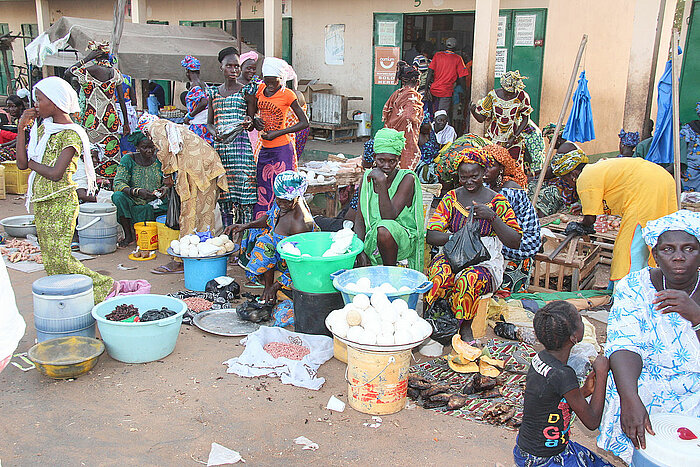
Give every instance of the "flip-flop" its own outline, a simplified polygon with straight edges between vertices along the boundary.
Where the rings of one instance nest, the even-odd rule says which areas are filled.
[[[249,281],[243,285],[243,287],[255,289],[264,289],[265,286],[256,282],[250,281]]]
[[[78,242],[72,242],[71,245],[71,251],[79,251],[79,248],[80,246]]]
[[[151,270],[150,272],[154,274],[160,275],[169,274],[183,274],[185,269],[181,270],[175,271],[171,269],[166,265],[162,265]]]

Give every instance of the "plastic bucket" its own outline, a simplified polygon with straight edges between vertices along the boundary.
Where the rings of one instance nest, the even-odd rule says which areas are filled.
[[[353,267],[357,256],[364,247],[363,242],[354,235],[349,252],[342,255],[329,257],[322,257],[332,243],[332,232],[308,232],[288,237],[278,243],[277,250],[282,258],[286,261],[294,287],[302,292],[317,293],[331,293],[336,292],[330,274],[342,269],[348,269]],[[302,254],[310,254],[309,258],[295,255],[289,255],[281,250],[281,246],[286,243],[294,243]]]
[[[412,353],[410,349],[397,352],[375,352],[360,350],[348,345],[347,350],[348,397],[350,406],[360,412],[373,415],[393,414],[403,409],[406,403],[409,367]]]
[[[144,363],[164,358],[174,350],[181,325],[183,316],[187,309],[187,305],[181,300],[166,296],[151,294],[120,296],[109,299],[95,306],[92,310],[92,315],[97,322],[101,337],[110,356],[116,360],[127,363]],[[117,305],[132,304],[142,313],[151,309],[158,309],[165,307],[177,312],[174,316],[155,321],[132,323],[109,321],[104,317],[113,311]]]
[[[163,254],[168,254],[167,250],[173,240],[179,240],[180,231],[169,228],[165,224],[166,219],[167,215],[163,215],[156,218],[157,227],[158,245],[158,251]]]
[[[94,303],[94,297],[91,278],[81,275],[55,275],[38,279],[32,286],[34,323],[38,342],[60,337],[77,336],[95,337],[95,321],[91,314]]]
[[[158,232],[157,223],[152,221],[147,221],[133,224],[136,236],[136,243],[140,250],[154,250],[158,249]]]
[[[92,255],[102,255],[112,253],[117,249],[118,226],[111,227],[113,228],[99,229],[87,229],[84,231],[78,231],[80,251],[85,254]]]
[[[333,339],[334,347],[334,358],[346,364],[348,360],[347,352],[347,345],[334,337]]]
[[[411,291],[391,293],[386,294],[390,301],[401,298],[407,302],[409,308],[416,309],[419,296],[432,288],[433,283],[423,274],[412,269],[389,266],[373,266],[348,270],[339,270],[331,275],[334,287],[342,293],[345,304],[352,302],[357,292],[347,289],[347,284],[356,283],[361,278],[365,277],[369,279],[371,288],[377,287],[386,281],[398,290],[402,285],[408,287]]]
[[[332,333],[328,330],[325,324],[326,317],[334,310],[343,308],[344,304],[341,294],[337,292],[329,293],[310,293],[300,291],[294,288],[292,292],[292,296],[294,305],[294,327],[296,332],[319,335],[324,335],[332,337]]]
[[[184,279],[186,288],[193,291],[204,291],[207,283],[211,280],[221,276],[225,276],[227,272],[227,267],[228,255],[224,256],[208,258],[209,257],[193,258],[182,257],[184,264]]]

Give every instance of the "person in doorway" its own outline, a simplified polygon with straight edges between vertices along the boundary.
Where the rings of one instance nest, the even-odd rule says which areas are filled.
[[[631,463],[634,449],[646,449],[646,434],[655,434],[649,416],[656,413],[677,413],[700,419],[700,295],[698,291],[700,260],[700,213],[682,210],[647,223],[641,233],[659,268],[647,267],[631,273],[619,281],[615,289],[613,305],[608,318],[605,354],[609,359],[613,378],[608,378],[605,406],[597,442],[598,446],[620,457],[624,462]]]
[[[421,41],[419,44],[419,54],[414,58],[412,62],[407,61],[407,63],[412,64],[420,73],[417,91],[423,96],[424,104],[428,102],[425,98],[427,89],[427,79],[430,63],[434,54],[434,47],[432,43],[428,41]],[[424,107],[424,111],[431,110]]]
[[[354,229],[359,238],[364,241],[364,250],[358,257],[358,264],[364,266],[382,264],[386,266],[396,266],[398,262],[406,260],[409,268],[419,271],[423,271],[424,257],[424,221],[421,185],[413,171],[398,168],[399,158],[404,148],[406,140],[403,133],[389,128],[383,128],[376,133],[374,140],[375,168],[366,171],[360,186],[359,216],[356,216]]]
[[[448,122],[448,116],[446,110],[437,110],[435,114],[434,130],[435,130],[437,142],[442,146],[446,144],[451,144],[457,137],[456,131]]]
[[[421,95],[417,91],[419,73],[417,69],[400,60],[397,66],[396,80],[402,86],[392,94],[383,107],[382,120],[386,128],[390,128],[403,133],[405,138],[405,144],[401,154],[399,168],[404,169],[414,170],[422,157],[418,144],[420,126],[423,120],[423,104]]]
[[[180,62],[186,71],[186,77],[190,86],[185,98],[186,106],[188,111],[184,118],[184,123],[189,125],[189,129],[209,143],[213,144],[213,137],[207,127],[208,111],[209,101],[206,90],[207,88],[205,83],[201,81],[200,74],[200,61],[195,57],[188,55]]]
[[[619,147],[619,157],[633,157],[634,153],[635,147],[639,144],[640,140],[639,132],[626,132],[622,128],[618,136],[620,140]]]
[[[435,160],[439,153],[441,146],[438,141],[432,124],[427,113],[425,115],[423,122],[421,125],[418,143],[421,153],[421,160],[415,170],[419,180],[423,184],[429,184],[440,183],[436,171],[436,165]]]
[[[457,42],[456,38],[450,37],[445,42],[446,50],[435,53],[429,67],[426,85],[428,89],[426,96],[427,100],[432,102],[434,110],[444,110],[449,113],[451,107],[455,84],[459,83],[463,90],[467,88],[465,78],[468,72],[463,59],[459,54],[455,53]]]

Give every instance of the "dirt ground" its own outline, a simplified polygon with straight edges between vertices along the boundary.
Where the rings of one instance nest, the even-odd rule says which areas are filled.
[[[284,385],[272,378],[245,379],[225,372],[224,361],[244,351],[239,338],[223,338],[183,325],[174,352],[163,360],[145,364],[122,364],[105,353],[92,371],[75,380],[57,381],[42,376],[35,370],[23,372],[11,365],[0,374],[2,427],[0,461],[3,466],[109,466],[113,465],[178,466],[205,464],[212,441],[240,452],[247,465],[417,465],[512,465],[512,451],[516,433],[503,428],[466,421],[417,407],[384,417],[378,429],[362,426],[371,418],[348,407],[343,413],[329,412],[324,406],[332,394],[347,402],[344,365],[334,359],[321,366],[318,374],[327,380],[319,392]],[[146,278],[151,282],[153,294],[178,291],[184,288],[182,275],[155,276],[148,270],[166,262],[166,257],[139,263],[127,259],[128,250],[122,250],[85,262],[88,267],[118,279]],[[31,284],[45,273],[27,274],[9,270],[18,305],[28,326],[17,352],[24,352],[34,344]],[[12,194],[0,203],[0,218],[24,213],[23,200]],[[572,438],[597,451],[593,435],[576,422]],[[319,444],[318,451],[303,450],[292,441],[302,435]],[[117,270],[118,263],[138,266],[134,271]],[[229,266],[229,273],[240,279],[240,268]]]

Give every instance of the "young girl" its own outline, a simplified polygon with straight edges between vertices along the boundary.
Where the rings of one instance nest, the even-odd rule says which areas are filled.
[[[533,323],[536,336],[545,348],[534,357],[527,375],[523,419],[513,452],[516,465],[520,467],[548,467],[552,466],[579,467],[602,467],[611,465],[584,447],[569,440],[570,423],[573,411],[588,429],[593,430],[599,428],[605,400],[605,390],[609,366],[607,358],[599,355],[593,363],[593,370],[582,387],[579,386],[575,371],[567,363],[572,347],[582,340],[584,331],[582,319],[574,306],[564,301],[552,301],[536,313]],[[585,398],[592,394],[590,404]]]
[[[113,286],[114,280],[91,271],[71,255],[71,242],[76,225],[79,206],[73,175],[76,171],[76,161],[82,156],[88,181],[88,194],[94,193],[96,188],[95,173],[91,157],[88,137],[84,129],[73,123],[69,115],[79,111],[78,96],[68,82],[58,77],[47,77],[34,86],[35,107],[25,110],[18,124],[17,165],[19,169],[32,169],[28,184],[27,201],[27,211],[30,203],[34,204],[35,222],[45,270],[48,275],[63,274],[82,274],[93,278],[95,304],[103,301]],[[28,148],[26,146],[25,131],[33,121]],[[37,118],[42,118],[43,122],[39,123]]]

